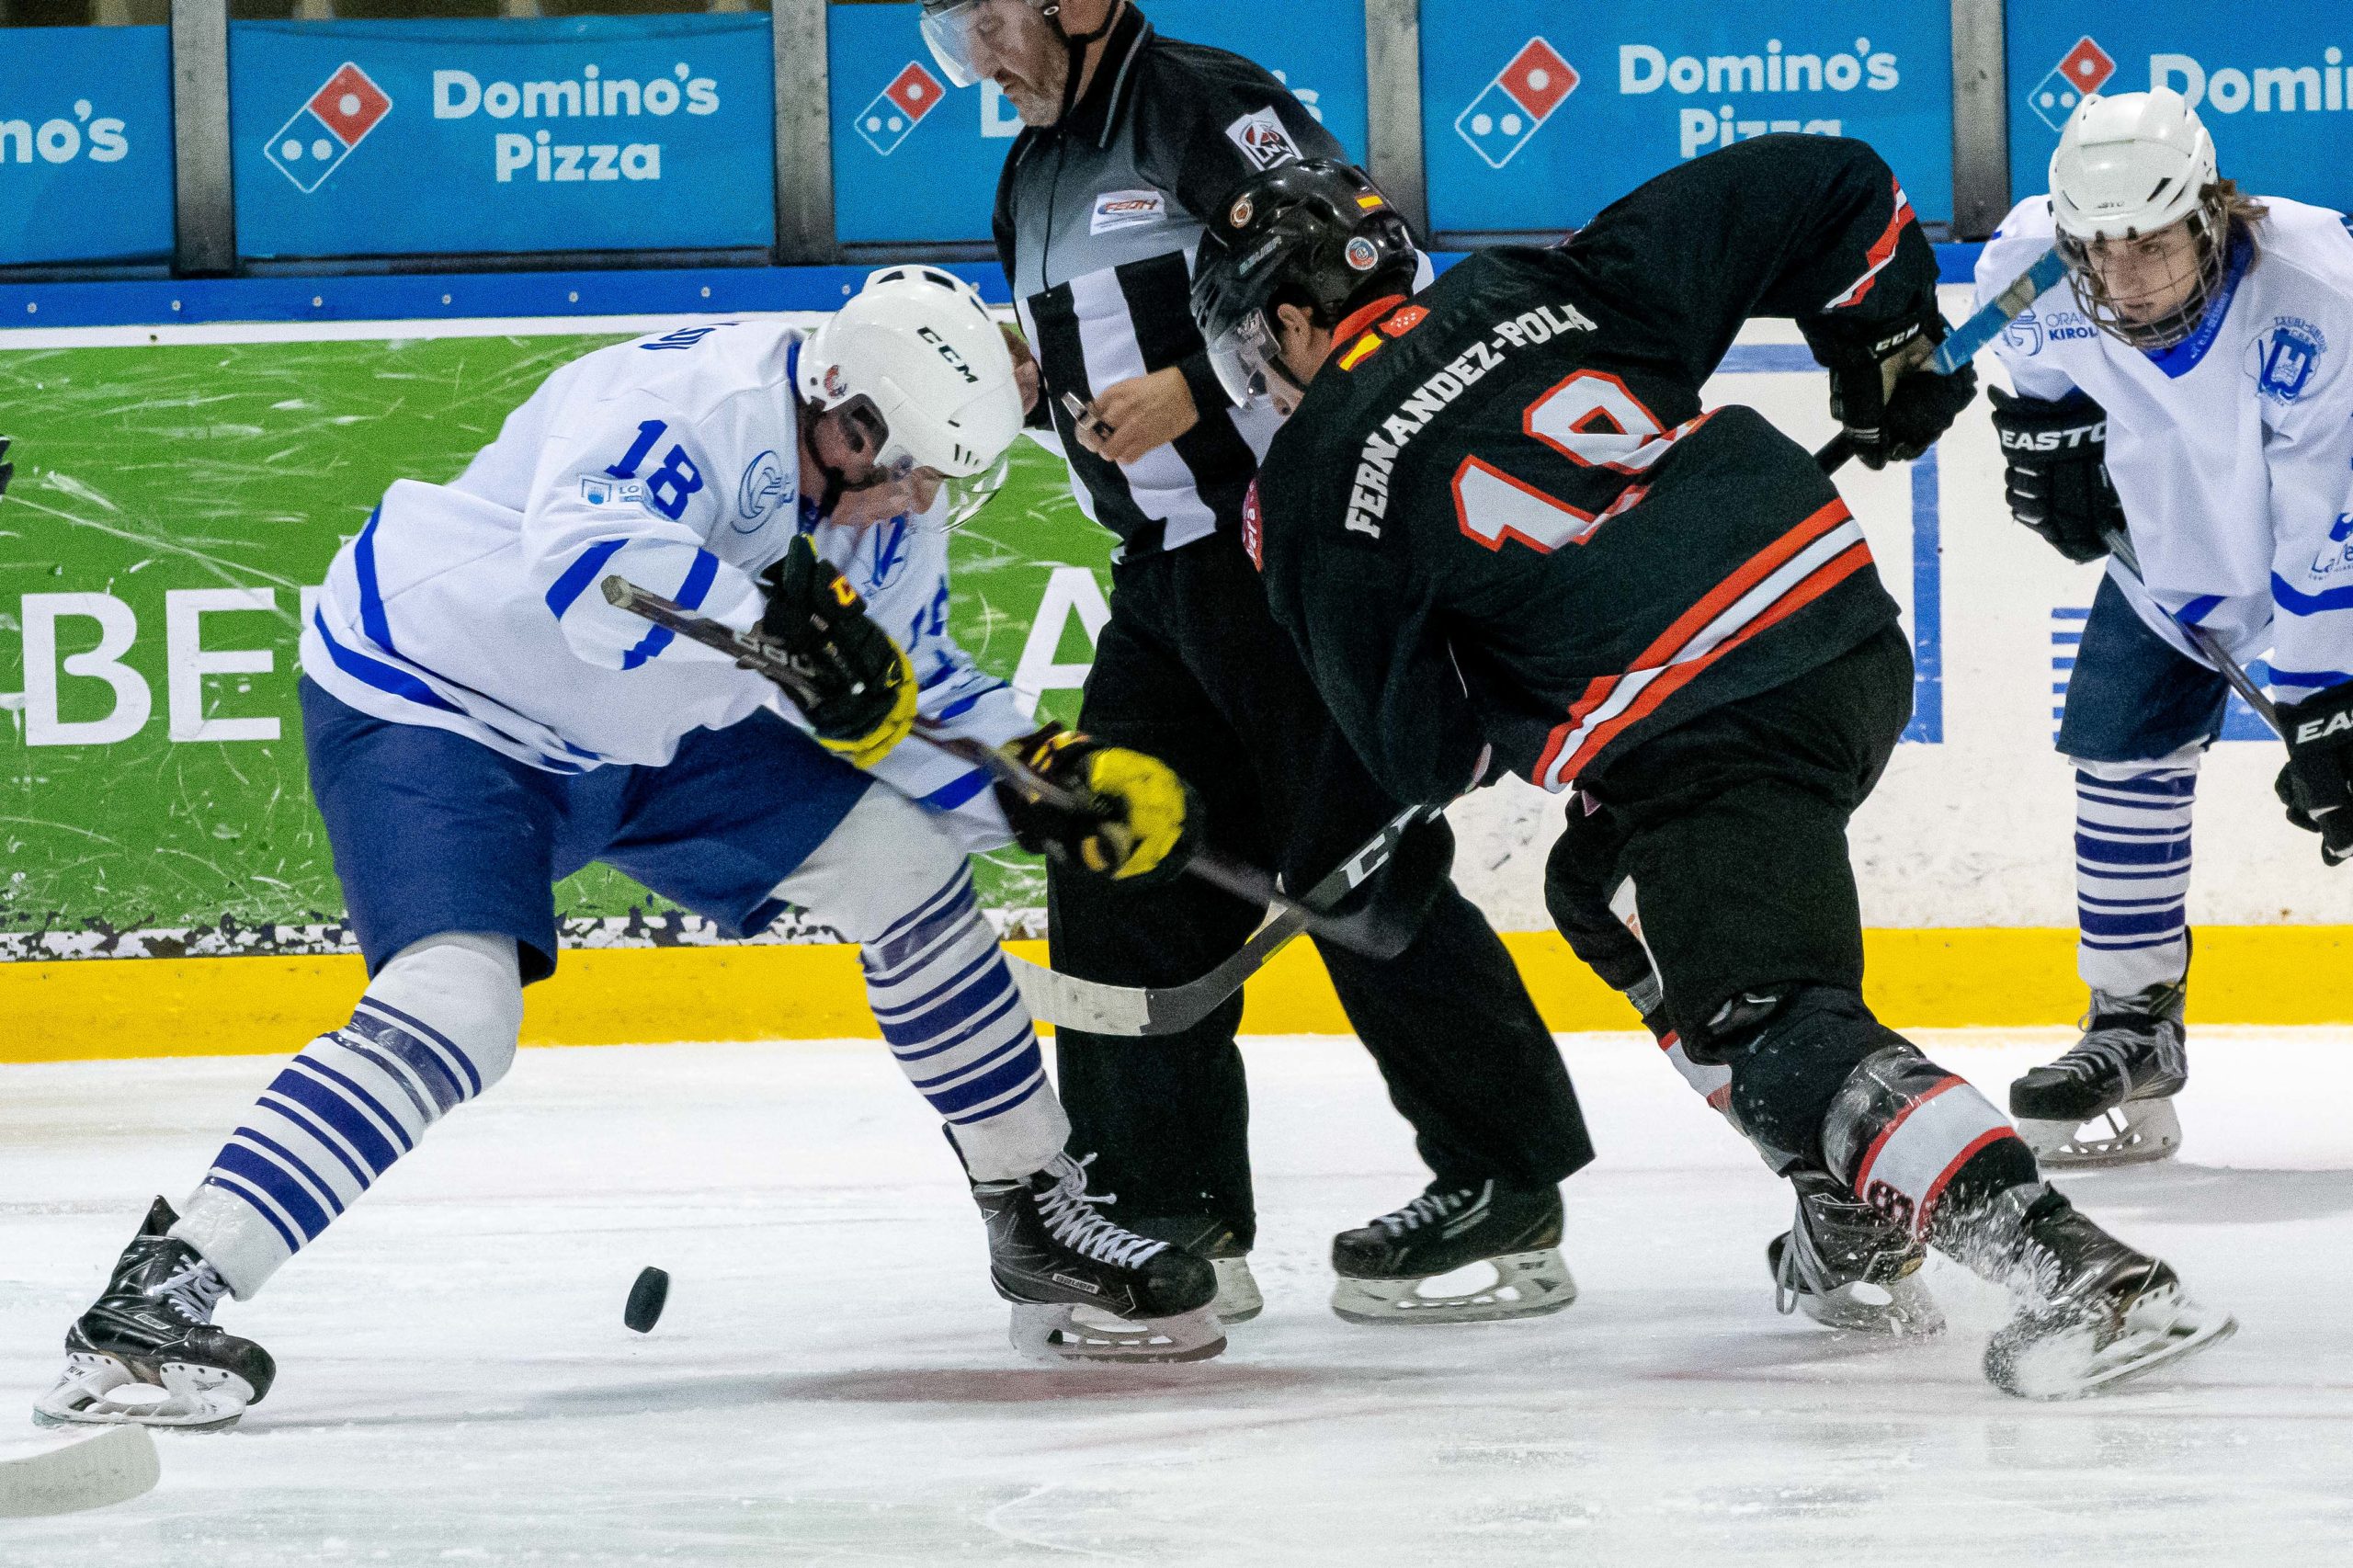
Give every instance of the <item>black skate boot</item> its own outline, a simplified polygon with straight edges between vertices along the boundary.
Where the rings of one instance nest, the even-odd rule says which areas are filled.
[[[2052,1166],[2113,1165],[2165,1159],[2177,1151],[2182,1134],[2171,1099],[2186,1085],[2185,979],[2121,996],[2095,990],[2086,1029],[2077,1045],[2053,1063],[2032,1070],[2011,1085],[2010,1108],[2018,1131],[2041,1163]]]
[[[1223,1219],[1201,1214],[1172,1217],[1131,1220],[1128,1225],[1138,1234],[1163,1241],[1211,1262],[1217,1278],[1217,1291],[1211,1309],[1221,1323],[1229,1326],[1254,1319],[1263,1312],[1264,1300],[1248,1264],[1248,1249],[1242,1244],[1234,1227]]]
[[[67,1368],[60,1380],[34,1406],[38,1424],[136,1424],[199,1430],[226,1428],[267,1394],[274,1380],[274,1363],[263,1347],[210,1324],[213,1307],[229,1291],[226,1282],[192,1247],[166,1234],[178,1217],[160,1196],[119,1260],[103,1295],[66,1333]]]
[[[1124,1230],[1097,1211],[1110,1198],[1088,1195],[1083,1165],[1059,1153],[1046,1168],[1022,1180],[975,1182],[972,1190],[988,1225],[992,1279],[1000,1295],[1014,1304],[1012,1335],[1016,1348],[1039,1359],[1162,1362],[1204,1360],[1221,1353],[1226,1343],[1211,1307],[1218,1281],[1211,1264],[1187,1250]]]
[[[1559,1188],[1514,1189],[1491,1180],[1471,1187],[1447,1188],[1436,1182],[1406,1206],[1335,1237],[1332,1260],[1337,1278],[1331,1305],[1336,1314],[1349,1322],[1378,1324],[1495,1321],[1548,1314],[1574,1301],[1575,1286],[1558,1250],[1563,1224]],[[1426,1283],[1480,1262],[1489,1265],[1496,1277],[1491,1284],[1468,1290],[1425,1292]]]
[[[2044,1183],[2036,1183],[2003,1193],[1988,1218],[1987,1243],[2010,1256],[2016,1279],[2029,1290],[2029,1304],[1991,1339],[1984,1359],[1986,1375],[1999,1389],[2020,1397],[2047,1400],[2083,1397],[2145,1374],[2223,1341],[2236,1329],[2235,1320],[2191,1302],[2171,1267],[2118,1242]]]
[[[1801,1310],[1811,1319],[1830,1328],[1891,1335],[1923,1336],[1941,1333],[1945,1320],[1918,1275],[1927,1249],[1853,1196],[1836,1178],[1822,1172],[1799,1171],[1790,1175],[1797,1199],[1792,1229],[1768,1244],[1768,1265],[1775,1279],[1777,1309],[1785,1314]]]

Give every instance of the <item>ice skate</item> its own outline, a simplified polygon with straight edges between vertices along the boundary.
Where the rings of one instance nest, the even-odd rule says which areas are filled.
[[[1520,1191],[1489,1180],[1475,1187],[1448,1189],[1436,1183],[1406,1206],[1336,1237],[1332,1247],[1336,1280],[1332,1304],[1336,1316],[1358,1324],[1427,1324],[1496,1321],[1548,1314],[1574,1301],[1575,1285],[1558,1250],[1563,1214],[1557,1187]],[[1442,1277],[1481,1263],[1493,1269],[1492,1283],[1454,1291],[1428,1289]]]
[[[2019,1133],[2045,1165],[2083,1167],[2123,1165],[2165,1159],[2176,1153],[2182,1138],[2172,1098],[2186,1084],[2185,979],[2121,996],[2094,990],[2089,1021],[2079,1043],[2055,1062],[2029,1072],[2011,1085],[2010,1108]]]
[[[1802,1310],[1812,1320],[1832,1329],[1895,1336],[1927,1336],[1943,1332],[1944,1317],[1918,1275],[1926,1248],[1856,1199],[1827,1173],[1798,1172],[1790,1177],[1797,1195],[1792,1228],[1768,1244],[1768,1265],[1774,1277],[1777,1310],[1786,1314]]]
[[[2156,1370],[2225,1340],[2237,1328],[2234,1317],[2201,1307],[2188,1297],[2172,1267],[2110,1237],[2045,1184],[2006,1194],[2000,1203],[2018,1214],[2018,1269],[2029,1292],[2029,1304],[1990,1340],[1984,1363],[1988,1379],[2006,1392],[2029,1399],[2051,1400],[2085,1397]]]
[[[1263,1297],[1248,1264],[1247,1250],[1241,1245],[1231,1224],[1210,1215],[1132,1221],[1130,1227],[1139,1234],[1164,1241],[1209,1261],[1217,1275],[1217,1293],[1211,1309],[1221,1323],[1230,1326],[1256,1318],[1264,1309]]]
[[[993,1283],[1013,1307],[1011,1340],[1021,1353],[1038,1359],[1145,1362],[1196,1361],[1220,1355],[1226,1342],[1212,1306],[1219,1284],[1211,1265],[1189,1251],[1124,1230],[1097,1211],[1109,1199],[1088,1194],[1083,1164],[1058,1153],[1048,1166],[1023,1180],[975,1182],[972,1192],[988,1225]]]
[[[166,1234],[178,1218],[168,1203],[157,1198],[99,1299],[66,1333],[67,1367],[56,1384],[35,1403],[34,1418],[42,1425],[131,1423],[197,1430],[226,1428],[267,1394],[275,1377],[274,1364],[264,1348],[210,1324],[211,1311],[229,1288],[223,1279],[192,1247]]]

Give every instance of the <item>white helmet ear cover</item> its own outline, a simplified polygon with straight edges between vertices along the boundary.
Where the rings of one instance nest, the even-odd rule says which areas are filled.
[[[797,379],[801,396],[828,410],[859,395],[868,398],[890,428],[886,454],[900,454],[949,478],[969,477],[989,469],[1018,437],[1025,418],[1011,355],[999,326],[972,286],[936,267],[907,266],[881,269],[802,345]]]
[[[2050,193],[2055,225],[2063,235],[2082,242],[2148,235],[2197,211],[2204,190],[2219,178],[2212,139],[2184,97],[2171,88],[2158,87],[2146,92],[2086,97],[2070,117],[2050,165]]]

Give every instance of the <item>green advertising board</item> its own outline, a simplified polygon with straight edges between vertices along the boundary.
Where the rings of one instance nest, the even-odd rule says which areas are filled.
[[[452,478],[548,372],[614,336],[568,335],[87,347],[0,351],[0,398],[17,475],[0,508],[0,959],[345,949],[341,897],[305,779],[296,696],[298,623],[303,595],[395,477]],[[1046,688],[1040,715],[1073,717],[1112,542],[1071,503],[1060,459],[1023,440],[1006,489],[953,540],[952,623],[961,642],[991,672]],[[594,867],[563,883],[557,902],[569,940],[597,945],[698,939],[695,923],[618,873]],[[1044,898],[1037,862],[1009,850],[981,868],[984,898],[1024,930]]]

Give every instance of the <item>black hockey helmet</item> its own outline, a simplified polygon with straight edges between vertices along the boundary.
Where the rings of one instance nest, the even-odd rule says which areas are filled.
[[[1272,308],[1282,301],[1302,306],[1320,325],[1335,325],[1362,301],[1410,290],[1421,259],[1410,227],[1363,171],[1341,160],[1319,159],[1287,163],[1251,178],[1211,215],[1198,256],[1191,307],[1222,383],[1237,404],[1248,405],[1266,394],[1270,375],[1292,381],[1281,368]]]

